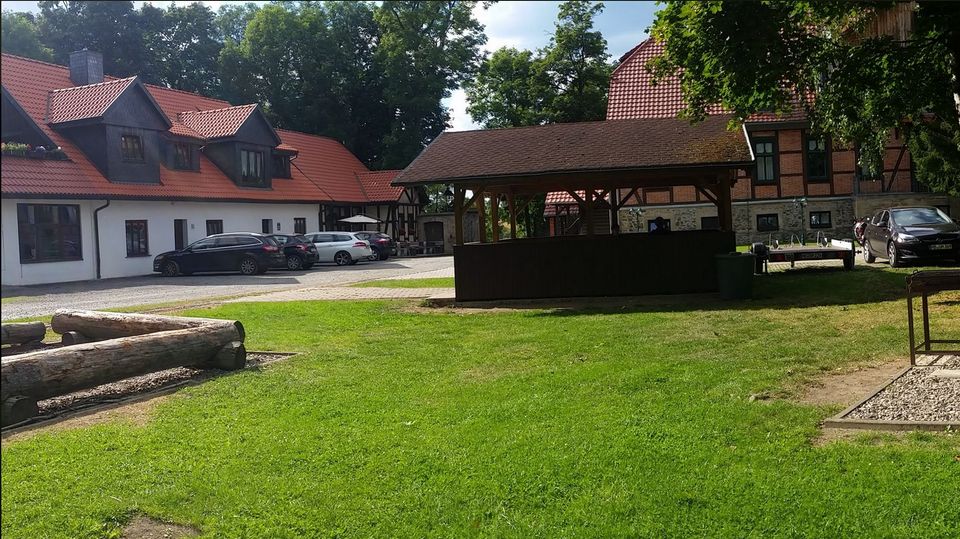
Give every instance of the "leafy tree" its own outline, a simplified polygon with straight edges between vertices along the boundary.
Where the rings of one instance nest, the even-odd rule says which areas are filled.
[[[158,82],[155,73],[145,72],[144,67],[154,65],[144,40],[138,13],[129,1],[106,2],[66,1],[42,1],[37,3],[41,10],[39,21],[41,41],[53,51],[53,62],[64,64],[68,63],[70,53],[85,48],[101,52],[104,58],[104,72],[115,76],[129,76],[140,73],[149,82]]]
[[[0,36],[0,49],[7,53],[45,61],[52,61],[52,51],[41,42],[36,19],[33,14],[3,11],[2,16],[2,36]]]
[[[375,18],[381,33],[376,58],[383,71],[385,101],[389,107],[391,120],[389,132],[381,141],[383,154],[375,165],[385,168],[403,168],[431,141],[448,126],[449,114],[440,102],[476,72],[480,62],[479,46],[487,41],[482,26],[471,14],[477,1],[435,1],[402,1],[384,2],[375,9]]]
[[[548,87],[543,71],[537,69],[533,52],[504,47],[498,50],[483,62],[475,79],[469,82],[465,88],[469,104],[467,111],[475,121],[487,128],[513,127],[542,124],[546,119],[545,105]]]
[[[141,27],[144,31],[145,39],[155,65],[158,83],[186,91],[202,93],[208,95],[216,95],[220,87],[218,76],[218,59],[222,44],[219,40],[219,31],[214,13],[205,4],[193,3],[185,7],[172,5],[163,11],[146,4],[141,9]],[[159,11],[160,17],[148,31],[145,24],[151,14]]]
[[[218,9],[216,17],[216,23],[221,41],[231,40],[237,44],[242,41],[247,26],[259,9],[258,5],[251,2],[242,4],[234,3],[227,3],[223,5]]]
[[[605,118],[608,86],[612,68],[608,61],[607,44],[601,33],[593,29],[593,18],[603,10],[604,4],[585,1],[568,1],[560,5],[558,19],[549,46],[544,50],[540,68],[544,70],[553,90],[552,100],[548,105],[547,114],[551,122],[571,122],[601,120]]]
[[[694,120],[703,118],[711,104],[721,103],[741,120],[758,111],[787,111],[798,102],[808,112],[813,130],[830,134],[838,140],[860,144],[861,166],[868,171],[876,170],[882,161],[883,147],[892,129],[899,128],[905,133],[916,164],[917,179],[937,190],[960,196],[960,127],[957,97],[960,93],[960,7],[956,3],[918,2],[913,33],[904,41],[870,31],[870,23],[876,16],[890,16],[888,9],[903,9],[894,3],[824,2],[795,0],[767,0],[755,3],[670,1],[657,15],[651,35],[664,43],[665,54],[650,64],[657,77],[678,76],[687,105],[683,115]]]

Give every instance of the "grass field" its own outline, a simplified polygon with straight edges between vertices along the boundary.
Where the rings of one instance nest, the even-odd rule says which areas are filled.
[[[136,512],[198,527],[209,537],[635,536],[954,537],[960,524],[960,439],[955,435],[870,435],[815,447],[818,422],[837,409],[798,405],[790,399],[806,381],[824,371],[905,356],[904,272],[863,267],[853,272],[812,269],[758,278],[757,300],[738,302],[576,310],[472,311],[418,309],[405,302],[238,303],[187,314],[241,319],[248,331],[248,348],[299,351],[304,354],[258,371],[243,371],[187,389],[160,404],[146,427],[120,422],[42,435],[6,444],[2,451],[2,531],[4,537],[113,537]],[[934,301],[935,331],[960,335],[957,294]]]
[[[375,287],[398,288],[450,288],[454,287],[454,278],[431,278],[409,279],[392,279],[368,281],[357,283],[350,286],[355,287]]]

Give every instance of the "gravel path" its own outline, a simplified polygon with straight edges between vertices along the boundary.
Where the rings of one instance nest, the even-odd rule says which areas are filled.
[[[903,375],[875,396],[847,415],[844,419],[863,419],[897,421],[943,422],[960,423],[960,378],[943,378],[933,375],[937,371],[943,369],[960,369],[960,356],[951,356],[933,366],[915,367]]]
[[[274,292],[229,300],[228,302],[273,302],[296,301],[325,300],[357,300],[376,299],[454,297],[454,288],[392,288],[370,287],[330,287],[328,288],[311,288]]]
[[[321,265],[305,271],[276,270],[260,276],[244,276],[237,274],[200,275],[165,278],[156,275],[137,277],[22,287],[3,287],[2,320],[51,315],[58,308],[89,309],[105,309],[176,302],[249,295],[288,290],[331,287],[371,280],[453,276],[453,256],[417,258],[393,258],[380,262],[365,262],[352,266]]]

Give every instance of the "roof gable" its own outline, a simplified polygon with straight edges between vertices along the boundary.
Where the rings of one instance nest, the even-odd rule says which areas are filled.
[[[50,92],[48,97],[47,114],[47,122],[54,125],[102,117],[119,96],[133,84],[136,77],[113,80],[95,84],[57,89]]]
[[[274,142],[274,146],[280,144],[281,139],[263,115],[256,104],[246,104],[248,105],[233,106],[210,110],[186,111],[178,113],[178,120],[184,125],[198,133],[203,137],[212,140],[224,139],[238,136],[245,126],[249,126],[251,122],[259,122],[261,128],[266,128]]]

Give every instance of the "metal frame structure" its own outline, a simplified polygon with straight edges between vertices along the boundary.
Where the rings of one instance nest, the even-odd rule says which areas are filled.
[[[956,346],[951,350],[934,350],[931,345],[938,344],[949,344],[960,345],[959,339],[931,339],[930,334],[928,300],[929,295],[937,292],[953,290],[960,290],[960,270],[932,270],[928,271],[919,271],[907,277],[906,281],[908,325],[911,365],[915,367],[917,354],[927,355],[938,354],[960,354],[960,346]],[[923,339],[919,344],[916,343],[913,302],[916,296],[921,297],[921,304]]]

